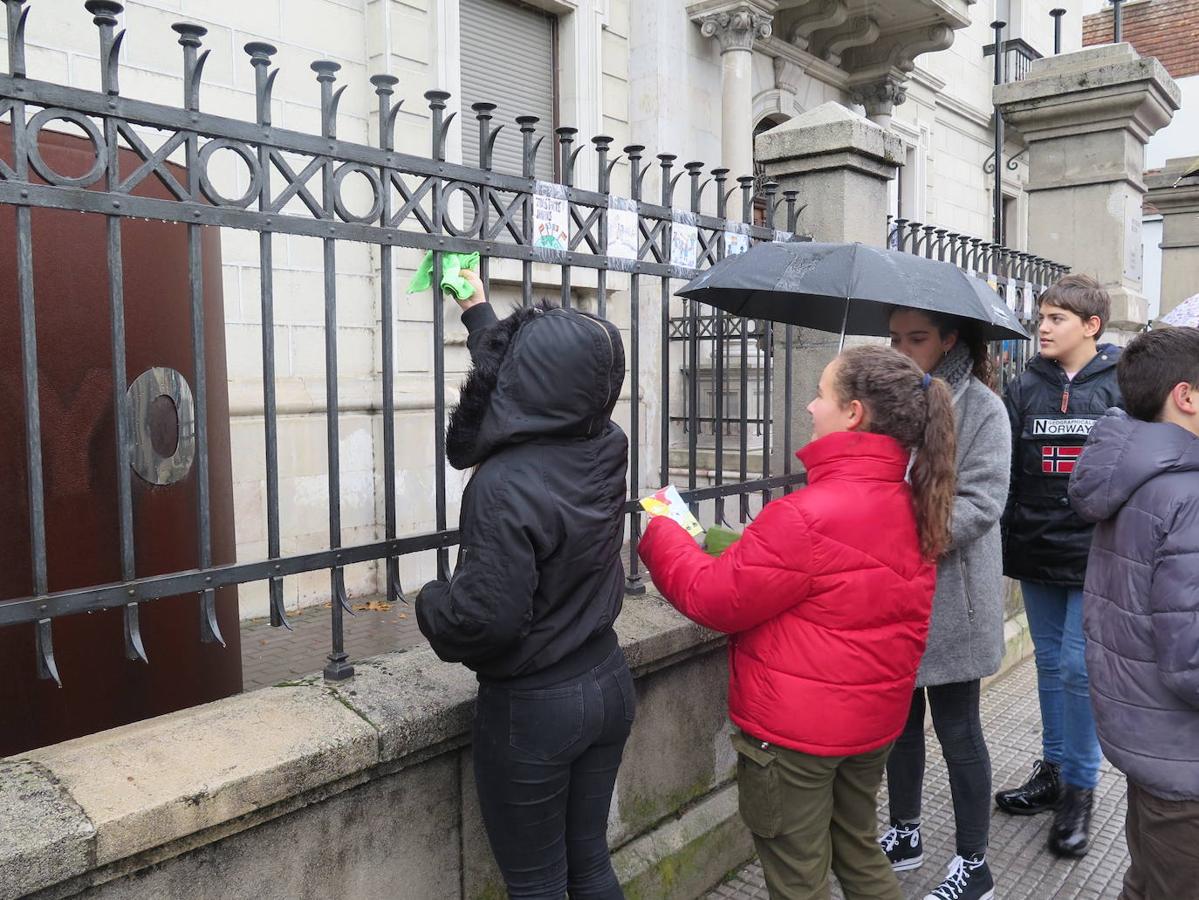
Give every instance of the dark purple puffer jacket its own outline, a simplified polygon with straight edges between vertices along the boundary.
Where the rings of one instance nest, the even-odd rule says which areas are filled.
[[[1168,800],[1199,800],[1199,438],[1177,425],[1139,421],[1115,409],[1096,424],[1071,479],[1069,494],[1075,510],[1086,520],[1098,522],[1088,562],[1084,607],[1086,657],[1098,733],[1105,755],[1134,782],[1152,794]]]

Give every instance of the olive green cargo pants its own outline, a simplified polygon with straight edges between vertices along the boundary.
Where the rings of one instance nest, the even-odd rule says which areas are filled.
[[[890,746],[860,755],[844,757],[819,757],[768,744],[739,731],[732,736],[738,754],[737,769],[740,814],[753,835],[772,900],[824,900],[829,897],[829,870],[835,872],[847,900],[903,900],[899,884],[878,842],[876,802]]]

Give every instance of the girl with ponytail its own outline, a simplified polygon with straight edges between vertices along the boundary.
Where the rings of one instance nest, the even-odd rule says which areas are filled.
[[[952,399],[948,387],[890,348],[873,346],[850,349],[828,364],[809,410],[813,418],[813,440],[797,454],[808,472],[807,488],[769,503],[736,543],[717,558],[709,557],[681,527],[665,517],[651,520],[639,547],[660,592],[691,620],[730,635],[730,716],[735,726],[740,813],[754,837],[772,899],[826,896],[830,865],[849,900],[868,897],[901,900],[899,884],[876,838],[876,798],[888,752],[903,729],[925,643],[939,557],[948,549],[955,484],[955,439]]]
[[[992,358],[977,323],[915,309],[895,308],[890,317],[892,345],[934,378],[943,379],[953,397],[957,443],[956,482],[947,553],[940,558],[927,647],[918,674],[907,724],[886,764],[891,825],[880,841],[895,871],[913,870],[923,863],[921,824],[922,785],[925,768],[925,713],[931,707],[933,725],[946,761],[954,812],[956,852],[944,881],[925,900],[980,900],[990,896],[995,884],[986,861],[991,811],[992,771],[980,717],[980,679],[997,672],[1003,656],[1004,613],[1000,524],[1008,494],[1011,459],[1011,431],[1005,407],[994,390]],[[912,471],[913,486],[918,486],[917,470]]]

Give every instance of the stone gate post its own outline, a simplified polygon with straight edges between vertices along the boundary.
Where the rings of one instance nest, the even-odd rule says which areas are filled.
[[[1139,56],[1129,43],[1094,47],[1034,61],[1025,80],[997,86],[993,95],[1008,124],[1022,133],[1029,145],[1029,244],[1038,253],[1071,266],[1073,271],[1097,277],[1114,299],[1109,334],[1116,343],[1124,343],[1147,322],[1147,307],[1142,291],[1141,219],[1145,188],[1144,175],[1145,145],[1151,136],[1166,125],[1180,105],[1180,89],[1157,59]]]
[[[1168,160],[1163,170],[1147,179],[1149,201],[1163,217],[1162,237],[1160,315],[1164,315],[1184,300],[1199,291],[1199,174],[1181,178],[1182,173],[1199,161],[1199,157]]]

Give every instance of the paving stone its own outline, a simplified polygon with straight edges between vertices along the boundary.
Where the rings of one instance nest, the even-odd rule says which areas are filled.
[[[996,879],[996,896],[1009,900],[1115,900],[1119,895],[1128,857],[1123,828],[1126,803],[1125,778],[1104,759],[1096,792],[1091,851],[1082,860],[1066,861],[1053,856],[1045,847],[1052,816],[1014,817],[993,811],[989,862]],[[982,721],[991,755],[995,790],[1018,784],[1026,777],[1033,760],[1040,756],[1040,721],[1033,660],[1027,660],[983,692]],[[946,770],[938,742],[929,728],[922,828],[926,861],[921,869],[899,875],[904,897],[919,899],[939,883],[954,852],[953,814]],[[767,896],[760,864],[754,860],[708,894],[706,900],[765,900]],[[879,829],[887,827],[886,784],[879,799]],[[832,900],[844,898],[833,878]]]
[[[292,632],[283,627],[271,628],[268,618],[241,622],[241,637],[243,672],[243,690],[249,691],[320,672],[324,667],[329,650],[331,630],[329,609],[320,606],[304,609],[301,614],[288,614]],[[425,643],[417,626],[415,612],[411,604],[395,603],[388,609],[358,609],[355,616],[344,615],[344,644],[352,661],[411,648]],[[354,607],[364,607],[368,601],[379,602],[381,597],[354,600]]]

